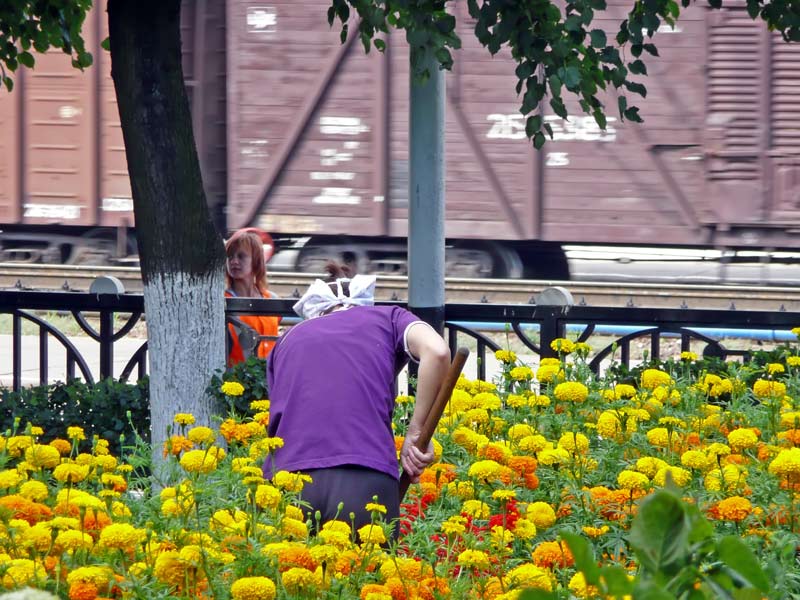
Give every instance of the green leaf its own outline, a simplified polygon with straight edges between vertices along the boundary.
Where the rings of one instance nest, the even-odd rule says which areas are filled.
[[[9,93],[13,90],[13,81],[10,77],[4,76],[2,78],[3,83],[6,87]]]
[[[383,39],[377,38],[373,40],[374,45],[377,50],[381,52],[385,51],[386,45],[385,41]]]
[[[580,30],[582,25],[581,18],[576,15],[570,15],[564,22],[564,28],[568,31],[572,32],[576,32]]]
[[[639,111],[638,107],[631,107],[626,109],[624,113],[624,117],[630,121],[640,123],[644,120],[639,116],[638,111]]]
[[[605,32],[601,29],[593,29],[590,33],[591,45],[596,48],[602,48],[606,46],[607,42],[607,37]]]
[[[760,5],[759,0],[747,0],[747,11],[749,15],[752,19],[756,19],[759,13],[760,9]]]
[[[722,7],[722,0],[708,0],[709,5],[711,8],[718,9]]]
[[[717,542],[717,550],[720,557],[728,566],[754,586],[765,593],[770,590],[770,583],[767,577],[755,556],[747,545],[742,542],[740,538],[733,536],[726,536]]]
[[[345,42],[348,36],[348,25],[349,24],[345,23],[342,28],[342,30],[340,33],[340,42],[343,43]]]
[[[525,131],[528,138],[533,138],[537,132],[541,129],[542,123],[542,119],[541,115],[535,115],[527,118]]]
[[[525,590],[519,595],[518,600],[556,600],[558,597],[555,592],[548,592],[540,589],[530,588]]]
[[[561,93],[562,81],[557,75],[554,74],[549,77],[548,81],[550,88],[551,94],[555,97],[560,97]]]
[[[607,594],[613,597],[620,598],[631,594],[633,589],[633,582],[629,579],[628,574],[624,568],[617,566],[607,566],[600,569],[600,577],[605,581]]]
[[[646,43],[642,45],[642,49],[652,55],[658,57],[659,53],[656,46],[654,44],[650,43]]]
[[[32,54],[26,51],[22,51],[17,56],[19,63],[28,68],[34,68],[35,60]]]
[[[594,118],[600,129],[605,130],[607,126],[607,119],[605,115],[602,110],[598,109],[592,112]]]
[[[646,97],[647,93],[647,89],[643,84],[635,82],[629,81],[625,81],[624,85],[630,92],[635,93],[642,96],[642,97]]]
[[[618,105],[620,116],[624,121],[624,114],[627,109],[627,98],[623,95],[618,96]]]
[[[539,150],[544,146],[546,139],[543,133],[540,131],[535,134],[533,138],[533,144],[536,149]]]
[[[577,67],[572,66],[565,68],[563,73],[558,74],[562,76],[565,86],[569,89],[573,89],[578,87],[581,81],[581,75],[580,71]]]
[[[430,34],[427,30],[411,29],[407,31],[406,38],[409,44],[413,46],[423,46],[427,45],[430,40]]]
[[[574,558],[576,568],[583,573],[586,580],[589,584],[597,585],[599,578],[599,570],[596,559],[588,542],[584,537],[565,531],[561,531],[560,536],[567,544]]]
[[[631,62],[628,66],[630,73],[635,74],[643,75],[647,75],[647,71],[645,63],[642,60],[638,59]]]
[[[546,122],[543,124],[543,128],[547,134],[550,138],[551,139],[553,139],[554,135],[552,126],[550,123]]]
[[[567,120],[568,116],[568,112],[562,99],[560,98],[552,97],[549,103],[555,114]]]
[[[633,597],[637,600],[675,600],[676,596],[665,590],[653,582],[642,582],[635,585]]]
[[[689,559],[689,547],[688,540],[690,528],[683,502],[677,495],[662,489],[644,499],[640,506],[639,512],[630,529],[629,543],[633,547],[640,562],[647,571],[654,573],[675,574]],[[629,108],[625,113],[626,118],[634,122],[638,116],[638,109]]]
[[[106,51],[110,51],[110,38],[107,36],[101,43],[101,47]]]

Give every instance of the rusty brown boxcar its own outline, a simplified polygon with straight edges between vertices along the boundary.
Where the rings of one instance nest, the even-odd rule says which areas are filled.
[[[647,99],[639,101],[645,125],[619,122],[614,94],[607,96],[608,126],[604,131],[572,105],[570,121],[545,113],[556,138],[537,153],[526,139],[515,88],[514,65],[507,53],[492,57],[476,42],[464,3],[453,3],[463,44],[447,77],[446,168],[448,259],[450,273],[485,275],[567,277],[563,244],[584,244],[797,249],[800,245],[800,45],[789,45],[748,17],[742,1],[718,12],[696,6],[687,10],[675,30],[663,26],[655,38],[662,58],[648,59]],[[340,253],[366,269],[403,271],[407,230],[408,138],[408,50],[401,33],[388,36],[386,53],[365,53],[353,35],[343,45],[325,21],[329,0],[251,2],[184,2],[184,65],[204,179],[214,213],[225,230],[256,224],[283,242],[291,268],[318,271],[321,258]],[[133,221],[107,58],[98,46],[104,35],[102,17],[95,16],[86,40],[95,45],[99,66],[82,74],[71,71],[63,56],[46,56],[18,80],[18,90],[0,102],[0,218],[6,231],[33,236],[39,227],[52,226],[59,235],[79,230],[103,239],[114,226],[120,232]],[[630,1],[612,0],[600,26],[614,32]],[[42,259],[77,260],[82,254],[65,243],[57,254],[48,245]],[[3,239],[6,257],[15,249]]]

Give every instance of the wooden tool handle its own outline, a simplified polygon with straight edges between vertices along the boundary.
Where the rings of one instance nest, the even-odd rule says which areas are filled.
[[[469,349],[460,346],[456,353],[445,377],[441,384],[436,397],[423,424],[420,434],[415,443],[416,447],[422,451],[426,451],[445,408],[451,397],[453,391],[469,355]],[[403,472],[400,479],[399,488],[401,502],[411,482],[407,473]]]

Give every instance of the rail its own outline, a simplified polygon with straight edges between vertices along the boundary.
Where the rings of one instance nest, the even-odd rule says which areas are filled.
[[[544,289],[553,286],[567,286],[578,304],[588,306],[606,306],[664,308],[702,308],[752,310],[773,310],[800,311],[800,287],[678,284],[586,281],[559,281],[502,279],[445,278],[445,297],[447,302],[467,303],[523,304],[532,302],[534,297]],[[137,294],[143,292],[139,268],[130,267],[94,267],[59,265],[0,263],[0,288],[12,291],[87,291],[94,280],[101,276],[114,276],[122,282],[125,290]],[[306,273],[270,272],[270,289],[282,298],[298,297],[314,279],[315,275]],[[408,281],[406,277],[379,275],[377,288],[378,300],[404,302],[407,298]]]
[[[724,339],[716,339],[704,332],[705,328],[720,328],[787,332],[800,324],[800,313],[788,311],[761,311],[556,305],[541,302],[534,304],[448,303],[445,308],[445,336],[452,350],[465,345],[473,349],[475,376],[485,380],[494,360],[494,351],[511,345],[534,364],[539,358],[555,355],[550,345],[552,340],[570,333],[572,340],[591,342],[590,366],[598,372],[612,355],[627,366],[647,355],[653,358],[665,357],[667,352],[688,350],[725,359],[746,356],[747,350],[730,347]],[[134,375],[142,378],[147,372],[147,342],[139,338],[126,344],[122,362],[115,366],[119,345],[143,317],[144,307],[142,295],[119,295],[66,292],[6,292],[0,292],[0,315],[10,323],[11,334],[0,335],[0,383],[18,390],[24,385],[48,383],[60,377],[67,379],[78,377],[91,382],[111,376],[127,379]],[[271,314],[292,318],[292,300],[276,300],[231,298],[226,300],[228,317],[250,314]],[[56,317],[71,316],[84,336],[69,336],[51,321]],[[610,325],[628,328],[624,334],[610,335],[599,331]],[[78,338],[94,343],[92,347],[79,348]],[[54,374],[56,364],[62,365],[64,370]],[[95,369],[92,357],[97,357]],[[23,382],[23,370],[28,378]]]

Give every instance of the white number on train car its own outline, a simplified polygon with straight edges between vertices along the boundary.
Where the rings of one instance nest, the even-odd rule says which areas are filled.
[[[357,117],[323,116],[320,119],[320,132],[324,134],[343,135],[358,135],[369,131],[369,126],[363,123],[361,119]]]
[[[323,188],[320,194],[312,199],[312,202],[318,204],[336,204],[353,205],[361,203],[361,197],[352,195],[352,188]]]
[[[548,152],[547,157],[546,166],[566,166],[570,164],[568,153],[564,152]]]
[[[133,211],[133,203],[132,198],[118,197],[106,197],[102,199],[102,210],[110,212],[126,212]]]
[[[525,130],[525,119],[523,115],[515,114],[491,114],[487,116],[487,120],[494,121],[486,137],[490,139],[523,139],[526,137]]]
[[[81,207],[78,205],[54,205],[46,204],[30,203],[24,205],[24,216],[32,218],[41,218],[70,220],[79,219]]]
[[[607,127],[604,132],[591,116],[572,117],[569,121],[555,115],[546,115],[545,120],[553,128],[553,141],[592,141],[611,142],[616,141],[616,130],[611,123],[617,120],[613,117],[608,117],[607,122]],[[516,114],[489,114],[486,119],[493,122],[486,136],[490,139],[522,139],[526,138],[525,129],[525,116]]]
[[[275,33],[277,30],[277,13],[275,8],[270,6],[251,6],[247,8],[246,24],[248,33]]]

